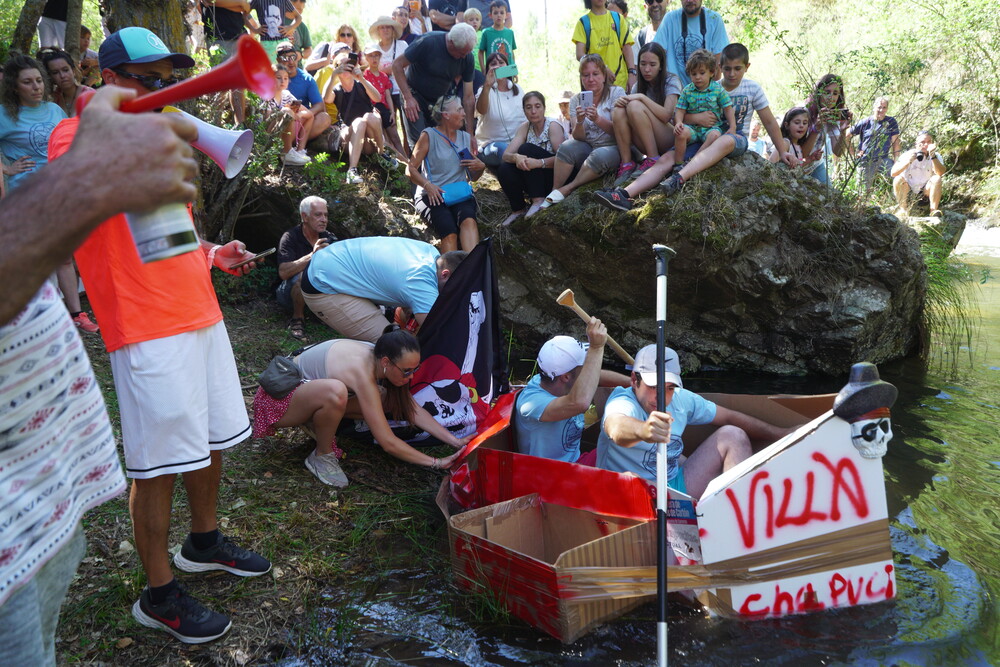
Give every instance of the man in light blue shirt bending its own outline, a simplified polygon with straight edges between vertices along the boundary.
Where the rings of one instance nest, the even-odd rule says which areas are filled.
[[[333,243],[315,252],[301,282],[301,289],[305,303],[317,317],[345,337],[372,342],[377,341],[389,323],[379,306],[402,307],[420,326],[437,299],[440,289],[468,253],[453,251],[441,255],[435,247],[422,241],[399,237],[359,237]]]

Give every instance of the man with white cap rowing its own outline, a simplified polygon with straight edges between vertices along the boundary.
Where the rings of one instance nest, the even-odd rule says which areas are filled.
[[[590,406],[599,387],[629,387],[629,378],[613,371],[601,370],[604,348],[608,337],[605,325],[598,319],[592,317],[587,327],[589,347],[566,335],[554,337],[543,345],[537,358],[540,373],[533,376],[517,397],[515,423],[519,452],[534,456],[593,465],[594,459],[592,452],[581,460],[580,441],[584,426],[584,414]]]
[[[795,429],[777,427],[745,414],[719,406],[682,387],[678,354],[670,348],[665,348],[665,412],[656,411],[656,346],[651,344],[643,348],[636,354],[629,388],[616,388],[607,401],[597,448],[597,467],[618,472],[631,472],[655,484],[657,442],[668,442],[668,482],[671,488],[684,492],[697,499],[703,494],[710,480],[752,455],[751,441],[771,443]],[[687,425],[711,424],[720,427],[700,444],[690,457],[684,458],[683,431]]]

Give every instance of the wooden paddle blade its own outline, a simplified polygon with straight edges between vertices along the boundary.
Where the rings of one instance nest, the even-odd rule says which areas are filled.
[[[570,289],[566,289],[558,296],[556,300],[558,304],[571,307],[575,304],[575,299],[573,291]]]

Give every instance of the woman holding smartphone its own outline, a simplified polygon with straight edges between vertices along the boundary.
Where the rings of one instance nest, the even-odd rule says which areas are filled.
[[[430,225],[439,239],[441,253],[457,250],[471,251],[479,242],[477,217],[478,206],[470,181],[479,180],[486,165],[470,152],[470,134],[460,129],[465,123],[464,110],[458,97],[446,95],[438,99],[430,110],[436,127],[424,129],[418,138],[406,170],[407,176],[417,187],[414,199],[415,208],[423,220]]]
[[[344,454],[337,446],[336,433],[343,418],[365,419],[376,441],[386,453],[406,462],[435,469],[448,469],[460,452],[441,458],[432,457],[413,448],[393,434],[386,418],[387,412],[396,420],[404,420],[426,431],[432,436],[460,450],[472,437],[458,439],[415,402],[410,391],[410,380],[420,367],[421,357],[418,340],[406,330],[397,330],[382,335],[375,343],[345,339],[333,339],[308,348],[294,359],[306,380],[283,398],[273,398],[260,387],[254,398],[254,437],[272,436],[277,428],[301,425],[311,421],[315,431],[316,449],[305,459],[305,467],[325,484],[342,488],[349,485],[339,463]]]
[[[496,73],[509,66],[509,60],[506,54],[496,51],[486,61],[485,82],[478,95],[476,109],[478,119],[476,135],[480,158],[492,172],[499,167],[508,144],[513,140],[518,129],[525,121],[525,115],[522,108],[523,92],[513,81],[512,77],[498,77]]]
[[[570,100],[571,138],[561,145],[556,155],[553,183],[554,187],[539,207],[544,208],[559,203],[576,188],[616,169],[621,162],[614,135],[612,115],[616,100],[625,95],[625,90],[613,84],[613,77],[601,57],[596,54],[587,54],[580,60],[579,71],[582,91]]]

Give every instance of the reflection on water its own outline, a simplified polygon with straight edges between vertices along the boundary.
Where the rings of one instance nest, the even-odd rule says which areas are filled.
[[[956,366],[942,349],[925,364],[913,359],[881,367],[882,377],[901,389],[893,414],[894,437],[884,461],[898,589],[896,601],[775,620],[739,622],[701,616],[674,604],[671,609],[669,662],[673,665],[958,665],[1000,665],[1000,640],[995,629],[1000,595],[1000,484],[1000,259],[977,249],[978,256],[967,260],[991,268],[992,276],[982,287],[980,302],[982,321],[970,347]],[[439,568],[436,577],[403,556],[403,570],[388,572],[378,582],[360,582],[358,590],[346,592],[336,606],[353,610],[356,629],[352,645],[338,664],[377,665],[446,665],[635,666],[655,664],[655,608],[650,604],[566,646],[513,619],[509,625],[477,625],[466,601],[449,587],[449,577]],[[816,393],[837,391],[845,379],[754,378],[716,374],[684,379],[694,390],[739,393]],[[441,553],[448,549],[442,537]]]

